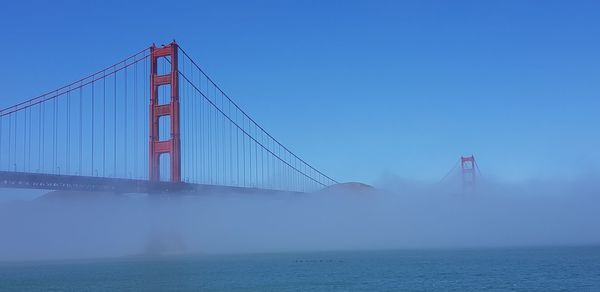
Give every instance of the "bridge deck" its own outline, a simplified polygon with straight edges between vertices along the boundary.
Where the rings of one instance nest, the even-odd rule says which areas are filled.
[[[59,190],[95,192],[138,193],[213,193],[224,192],[247,193],[277,193],[283,191],[265,189],[242,187],[186,183],[160,182],[154,182],[146,180],[81,176],[45,174],[37,173],[18,172],[0,171],[0,187],[11,188]]]

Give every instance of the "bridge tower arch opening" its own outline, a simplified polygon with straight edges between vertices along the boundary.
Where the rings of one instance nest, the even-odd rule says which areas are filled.
[[[150,49],[150,102],[149,115],[150,119],[149,124],[149,180],[154,181],[165,180],[166,178],[161,178],[161,160],[165,163],[164,154],[168,154],[168,160],[169,168],[166,173],[170,176],[169,181],[174,182],[181,182],[181,156],[179,106],[178,60],[178,46],[175,41],[172,43],[158,47],[152,45]],[[159,121],[163,118],[168,116],[169,120],[170,135],[169,139],[161,139],[160,135],[161,131]],[[167,86],[170,90],[170,95],[167,101],[159,101],[159,86]],[[160,58],[167,60],[170,65],[170,70],[165,70],[168,72],[159,71],[158,64]]]

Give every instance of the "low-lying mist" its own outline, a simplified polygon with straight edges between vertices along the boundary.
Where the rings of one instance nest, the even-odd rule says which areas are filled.
[[[377,249],[499,247],[551,245],[580,245],[600,243],[599,185],[593,179],[567,182],[534,182],[515,184],[481,182],[476,190],[464,192],[454,186],[410,183],[395,179],[384,179],[375,190],[336,189],[307,194],[209,194],[189,196],[131,196],[108,194],[90,194],[45,196],[29,201],[0,202],[0,261],[50,259],[86,258],[188,253],[197,254]]]

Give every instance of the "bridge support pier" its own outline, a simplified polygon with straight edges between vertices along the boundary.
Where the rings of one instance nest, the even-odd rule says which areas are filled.
[[[150,49],[150,96],[149,151],[149,181],[157,181],[161,180],[160,167],[160,156],[163,154],[168,154],[170,159],[170,182],[181,182],[180,126],[179,123],[179,99],[178,66],[178,45],[174,42],[157,48],[154,44]],[[160,141],[159,122],[160,118],[166,116],[170,116],[170,138],[165,140]],[[170,102],[161,104],[159,100],[159,86],[170,85]],[[166,58],[170,64],[170,72],[165,74],[159,75],[157,66],[159,58]]]

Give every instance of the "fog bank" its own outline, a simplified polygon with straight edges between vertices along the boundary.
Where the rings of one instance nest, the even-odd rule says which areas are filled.
[[[599,187],[593,180],[562,182],[530,182],[518,184],[481,183],[476,191],[464,192],[454,186],[418,184],[394,179],[384,179],[379,183],[378,188],[370,191],[340,190],[307,194],[213,194],[209,195],[156,197],[86,194],[72,198],[62,197],[39,198],[31,201],[0,202],[0,260],[56,259],[190,253],[197,254],[373,249],[492,247],[522,246],[600,244]]]

